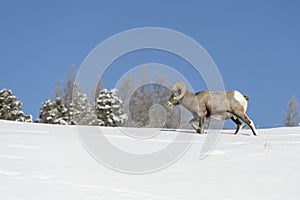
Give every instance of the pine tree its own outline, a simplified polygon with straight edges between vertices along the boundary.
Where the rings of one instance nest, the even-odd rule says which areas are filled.
[[[8,89],[4,89],[0,90],[0,119],[10,120],[15,121],[28,122],[32,122],[32,116],[30,115],[25,114],[22,110],[22,103],[21,101],[17,101],[17,97],[13,95],[12,91]]]
[[[85,94],[81,92],[79,88],[74,84],[73,88],[74,88],[72,95],[71,93],[73,99],[71,101],[68,105],[68,107],[64,104],[60,97],[57,97],[54,101],[48,100],[44,103],[40,109],[40,118],[39,122],[44,123],[54,124],[67,125],[99,125],[99,121],[96,116],[92,105]]]
[[[69,107],[70,111],[73,115],[73,123],[80,125],[99,125],[100,123],[96,116],[94,107],[93,106],[89,100],[86,94],[82,93],[80,89],[75,85],[74,88],[73,93],[74,91],[72,105]]]
[[[74,104],[72,103],[70,103],[69,108],[67,114],[66,120],[69,125],[76,125],[78,124],[75,119],[75,117],[77,113],[77,112],[74,107]]]
[[[94,107],[89,100],[86,94],[83,93],[76,84],[75,81],[76,72],[75,65],[71,64],[68,69],[67,73],[63,81],[62,80],[63,86],[61,87],[60,81],[57,81],[55,87],[55,97],[53,101],[49,100],[45,102],[45,103],[41,109],[42,116],[47,115],[46,113],[50,112],[52,117],[48,116],[49,120],[44,119],[36,120],[45,123],[59,123],[54,119],[62,117],[63,121],[58,124],[81,125],[98,125],[99,123],[94,111]],[[64,113],[59,112],[55,107],[56,106],[55,102],[59,99],[60,106],[64,106],[66,109],[63,110]],[[97,86],[96,90],[103,86],[101,79]]]
[[[284,122],[285,126],[297,126],[299,122],[299,114],[297,98],[294,96],[292,96],[289,101],[287,107],[287,108],[284,114],[283,113]]]
[[[123,103],[121,99],[117,96],[117,89],[107,90],[108,89],[104,89],[102,90],[101,90],[97,99],[95,107],[96,111],[96,114],[99,121],[99,125],[104,126],[114,126],[112,127],[118,126],[122,126],[125,122],[127,118],[127,117],[123,112]]]
[[[55,101],[47,100],[44,103],[41,107],[40,110],[40,118],[39,122],[44,123],[53,124],[68,125],[68,120],[69,120],[68,116],[69,116],[68,110],[62,102],[59,96],[55,99]]]

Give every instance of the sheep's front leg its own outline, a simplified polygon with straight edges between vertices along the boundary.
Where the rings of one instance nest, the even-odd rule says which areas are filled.
[[[199,120],[199,129],[198,127],[197,131],[199,134],[204,134],[204,119],[202,116]]]
[[[199,128],[195,125],[195,121],[196,122],[199,120],[197,118],[193,118],[193,119],[189,121],[190,125],[198,132]]]
[[[193,119],[189,121],[189,122],[193,128],[198,132],[196,133],[203,134],[204,132],[204,118],[200,118],[200,120],[197,118],[193,118]],[[195,122],[198,122],[199,120],[199,127],[196,126]]]

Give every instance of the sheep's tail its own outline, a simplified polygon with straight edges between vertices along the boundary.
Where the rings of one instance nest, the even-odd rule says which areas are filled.
[[[246,100],[249,101],[249,97],[245,95],[243,95]]]

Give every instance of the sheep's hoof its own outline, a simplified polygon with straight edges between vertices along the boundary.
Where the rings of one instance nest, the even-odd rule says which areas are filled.
[[[201,129],[198,129],[196,130],[198,134],[204,134],[204,131],[201,132]]]

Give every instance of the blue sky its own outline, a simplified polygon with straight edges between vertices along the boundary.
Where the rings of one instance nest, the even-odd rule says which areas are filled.
[[[22,1],[0,1],[0,65],[1,73],[0,88],[10,88],[23,103],[23,110],[37,117],[41,103],[49,97],[56,80],[62,80],[68,67],[72,63],[78,68],[90,51],[102,41],[114,34],[133,28],[153,26],[167,28],[179,31],[191,37],[203,46],[214,60],[220,71],[227,89],[238,89],[250,97],[249,114],[259,127],[271,127],[282,123],[282,113],[290,97],[295,94],[300,99],[299,81],[300,63],[299,57],[300,49],[300,22],[299,1],[280,1],[272,0],[260,1],[256,0],[246,1],[235,0],[221,1],[214,0],[210,1],[131,1],[99,1]],[[153,58],[149,57],[147,61],[158,62]],[[197,89],[206,89],[201,83]],[[108,81],[106,85],[113,84]]]

